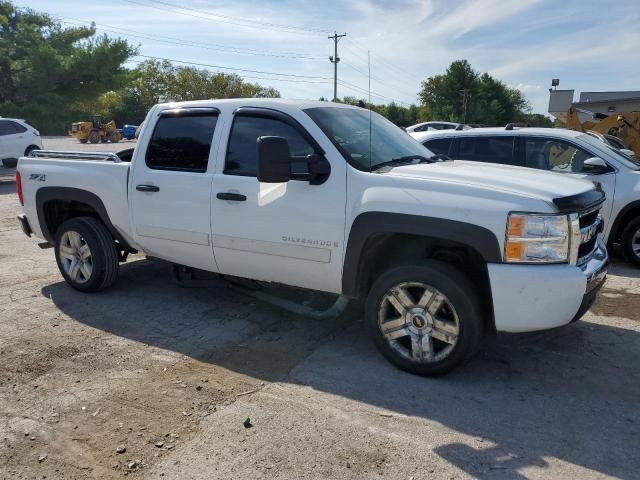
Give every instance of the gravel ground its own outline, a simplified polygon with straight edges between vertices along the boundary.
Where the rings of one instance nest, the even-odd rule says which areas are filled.
[[[58,273],[51,249],[43,250],[21,233],[14,216],[19,212],[12,172],[0,170],[0,380],[0,478],[169,478],[173,479],[336,478],[447,479],[470,478],[637,478],[640,467],[640,271],[615,261],[601,296],[584,320],[555,331],[524,335],[502,335],[488,341],[484,350],[470,365],[442,379],[425,379],[399,372],[384,361],[366,337],[357,307],[338,319],[324,322],[299,317],[253,300],[221,281],[208,288],[182,289],[171,282],[166,265],[137,256],[121,266],[119,280],[112,290],[87,296],[68,288]],[[68,139],[45,139],[45,148],[69,149],[114,148],[75,144]],[[253,427],[242,426],[248,417]]]

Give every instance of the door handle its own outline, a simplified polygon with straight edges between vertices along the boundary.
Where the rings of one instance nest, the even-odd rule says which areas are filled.
[[[159,192],[160,188],[154,185],[150,185],[143,184],[135,186],[137,191],[146,192]]]
[[[226,192],[221,192],[217,193],[216,198],[221,199],[219,200],[236,201],[246,201],[247,197],[244,195],[238,193]]]

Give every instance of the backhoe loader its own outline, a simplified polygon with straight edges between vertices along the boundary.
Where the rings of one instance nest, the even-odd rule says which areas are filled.
[[[122,134],[117,128],[114,120],[104,123],[102,115],[94,115],[92,122],[80,122],[72,123],[71,129],[68,134],[78,139],[82,143],[97,143],[101,142],[105,143],[109,141],[113,143],[119,142],[122,138]]]
[[[640,112],[613,113],[609,114],[597,113],[583,109],[574,107],[570,107],[566,116],[566,127],[572,130],[586,132],[595,132],[605,136],[610,135],[618,138],[635,154],[636,158],[640,158]],[[590,115],[593,121],[580,122],[578,113]]]

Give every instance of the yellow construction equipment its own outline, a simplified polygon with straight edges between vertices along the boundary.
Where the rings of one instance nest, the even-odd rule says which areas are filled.
[[[102,116],[96,114],[91,122],[78,122],[72,123],[71,129],[68,134],[78,139],[82,143],[94,143],[107,142],[118,143],[122,138],[122,133],[118,130],[114,120],[105,123]]]
[[[610,135],[618,138],[631,150],[635,153],[636,158],[640,158],[640,112],[613,113],[609,114],[596,113],[571,106],[566,115],[566,127],[572,130],[584,132],[595,132],[604,135]],[[593,121],[580,122],[578,113],[590,115]]]

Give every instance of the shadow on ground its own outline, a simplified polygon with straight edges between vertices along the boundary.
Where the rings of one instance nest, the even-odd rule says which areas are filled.
[[[112,334],[173,351],[267,381],[282,381],[306,385],[314,389],[434,422],[481,440],[483,449],[455,442],[435,447],[437,454],[477,478],[520,477],[519,470],[525,467],[544,467],[550,457],[614,477],[630,478],[636,476],[640,465],[640,417],[638,403],[640,396],[640,332],[584,321],[556,331],[524,335],[506,335],[490,340],[481,354],[470,365],[440,379],[418,378],[394,369],[376,352],[366,335],[357,310],[330,321],[317,321],[295,316],[249,298],[221,281],[211,288],[185,289],[172,284],[164,264],[143,260],[123,265],[116,287],[100,294],[82,295],[61,282],[44,287],[42,293],[74,320]]]

